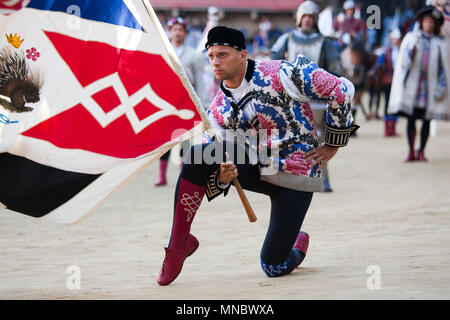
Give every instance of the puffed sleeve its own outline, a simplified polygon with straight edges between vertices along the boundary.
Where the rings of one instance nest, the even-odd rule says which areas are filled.
[[[326,120],[327,126],[325,136],[325,143],[330,146],[341,147],[347,145],[350,134],[358,129],[358,126],[353,125],[353,117],[351,111],[351,104],[355,91],[354,85],[347,79],[343,77],[338,78],[325,70],[318,67],[318,65],[302,55],[298,55],[294,62],[283,61],[280,71],[280,79],[287,94],[296,100],[303,102],[311,101],[325,103],[327,104],[326,115]]]

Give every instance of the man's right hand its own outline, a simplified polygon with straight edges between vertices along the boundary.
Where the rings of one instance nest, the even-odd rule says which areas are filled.
[[[231,161],[226,161],[228,162],[221,163],[220,168],[219,179],[219,183],[224,184],[230,183],[233,179],[234,178],[238,176],[238,171],[236,167]]]

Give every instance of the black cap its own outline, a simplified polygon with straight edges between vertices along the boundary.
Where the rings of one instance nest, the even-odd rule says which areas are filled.
[[[431,17],[435,20],[439,27],[440,28],[444,22],[444,18],[442,14],[436,7],[432,6],[425,6],[418,10],[416,14],[415,19],[416,21],[420,21],[423,17],[427,15]]]
[[[246,50],[245,38],[243,33],[241,31],[223,26],[218,26],[211,29],[208,33],[207,39],[207,43],[205,44],[205,48],[207,49],[212,46],[217,45],[223,45],[232,47],[238,50]]]

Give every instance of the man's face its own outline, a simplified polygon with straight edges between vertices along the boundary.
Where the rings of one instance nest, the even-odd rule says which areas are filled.
[[[302,29],[308,30],[312,30],[313,29],[315,25],[314,21],[314,17],[312,15],[306,14],[302,17],[300,25]]]
[[[353,9],[346,9],[345,12],[346,16],[350,17],[354,17],[353,16],[355,12],[356,11],[352,8]]]
[[[432,34],[434,31],[435,22],[434,19],[429,16],[425,16],[423,19],[422,24],[422,30],[427,33],[430,34]]]
[[[222,45],[215,45],[208,48],[208,52],[209,62],[212,67],[217,80],[227,80],[232,78],[236,76],[239,72],[241,66],[246,63],[247,55],[247,51],[245,50],[240,51],[231,47]]]
[[[183,44],[185,39],[187,35],[187,33],[183,25],[179,24],[175,24],[171,27],[170,32],[171,41],[177,44]]]
[[[397,38],[391,37],[391,43],[394,47],[395,46],[399,47],[401,43],[401,39]]]

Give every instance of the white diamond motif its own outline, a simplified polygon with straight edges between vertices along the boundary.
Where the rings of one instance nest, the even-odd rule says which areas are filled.
[[[116,72],[85,87],[81,101],[82,105],[90,112],[103,128],[104,128],[125,114],[129,121],[135,133],[137,134],[151,124],[169,115],[174,115],[179,117],[184,120],[192,119],[195,115],[194,111],[187,109],[183,109],[179,110],[156,94],[148,83],[131,96],[128,95],[124,86],[120,78]],[[120,105],[107,113],[102,109],[91,96],[109,87],[112,87],[120,101]],[[134,109],[143,99],[147,100],[160,110],[141,120],[140,121]]]

